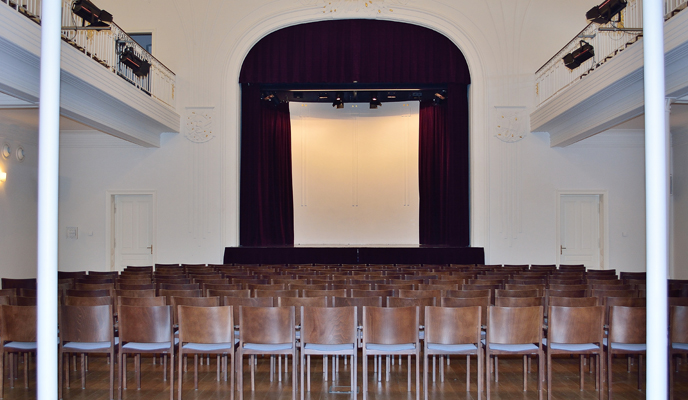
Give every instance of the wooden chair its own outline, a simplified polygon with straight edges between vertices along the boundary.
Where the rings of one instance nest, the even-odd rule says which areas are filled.
[[[363,375],[363,399],[367,400],[368,378],[368,355],[408,355],[408,391],[411,392],[411,356],[416,356],[416,400],[420,400],[420,358],[419,325],[420,324],[418,307],[394,307],[388,308],[363,306],[363,330],[362,335]],[[381,381],[381,365],[378,369],[378,381]],[[387,380],[389,380],[390,369],[387,364]]]
[[[287,289],[294,290],[298,290],[299,292],[303,292],[303,290],[326,290],[329,288],[329,284],[289,284]]]
[[[544,310],[544,305],[545,301],[544,297],[497,297],[495,306],[500,307],[531,307],[542,306]]]
[[[202,297],[202,293],[200,289],[183,290],[163,289],[159,289],[158,295],[166,298],[167,305],[171,305],[171,297]]]
[[[534,296],[545,296],[546,286],[545,284],[514,284],[508,283],[504,285],[506,290],[514,290],[518,291],[527,290],[537,290],[537,294]]]
[[[346,289],[333,290],[333,289],[324,290],[314,289],[305,289],[301,291],[302,297],[315,297],[326,296],[328,299],[328,306],[333,306],[334,301],[334,297],[346,297],[347,291]]]
[[[301,400],[303,400],[306,390],[310,392],[310,360],[312,355],[333,356],[351,356],[351,391],[356,398],[357,384],[358,322],[357,307],[301,307],[301,374]],[[307,372],[308,384],[306,389],[304,385],[304,368]],[[324,358],[324,366],[328,360]],[[335,370],[333,367],[333,382]]]
[[[265,289],[253,289],[253,297],[270,297],[274,298],[283,297],[298,297],[299,295],[298,290],[279,289],[275,290]]]
[[[238,283],[220,283],[222,284],[214,283],[204,283],[200,286],[205,294],[209,290],[240,290],[242,289],[242,285]]]
[[[492,289],[481,289],[477,290],[463,289],[458,290],[447,290],[444,297],[467,298],[489,297],[491,301]]]
[[[116,301],[118,306],[122,305],[127,306],[162,306],[166,305],[166,298],[162,296],[154,297],[129,297],[119,296]]]
[[[604,391],[600,386],[603,377],[604,365],[603,337],[604,333],[604,307],[600,306],[584,307],[570,307],[550,306],[548,312],[548,338],[542,340],[546,342],[547,364],[547,387],[548,399],[552,399],[552,355],[560,354],[569,355],[580,354],[580,390],[584,390],[583,356],[588,355],[595,355],[597,361],[595,387],[599,392],[599,399],[602,400]]]
[[[678,364],[674,360],[675,356],[688,354],[688,306],[670,306],[669,345],[669,359],[670,363],[669,368],[669,382],[670,398],[673,399],[673,390],[674,374],[679,372]],[[675,372],[674,369],[674,365],[676,365]]]
[[[159,292],[161,289],[172,290],[200,290],[200,284],[196,283],[159,283],[157,284]]]
[[[641,389],[642,355],[646,353],[646,307],[634,307],[612,306],[609,311],[609,332],[605,345],[607,353],[607,371],[608,399],[612,400],[612,363],[614,354],[638,355],[638,389]]]
[[[472,307],[453,308],[445,307],[425,307],[425,317],[424,321],[425,333],[423,363],[424,399],[428,400],[428,357],[433,354],[433,358],[437,355],[466,355],[466,392],[470,390],[470,355],[477,355],[477,387],[478,399],[482,393],[483,362],[481,344],[481,316],[482,312],[480,305]],[[439,362],[441,381],[444,382],[443,363]],[[487,298],[482,299],[487,302]]]
[[[567,307],[591,307],[599,305],[598,298],[594,297],[562,297],[552,296],[547,299],[548,303],[548,306]]]
[[[62,399],[63,385],[62,377],[64,370],[64,355],[67,354],[68,364],[66,370],[66,378],[67,388],[70,388],[69,354],[81,354],[81,381],[82,389],[85,389],[86,372],[85,359],[85,354],[107,354],[110,360],[109,365],[109,399],[114,399],[115,354],[116,350],[114,336],[112,300],[108,297],[109,303],[104,305],[69,305],[70,301],[66,301],[66,305],[60,307],[59,324],[60,329],[58,357],[59,363],[58,371],[59,393],[58,398]],[[71,299],[84,301],[104,298],[82,297],[72,297]]]
[[[64,305],[69,306],[96,306],[109,305],[113,306],[113,298],[108,296],[100,297],[86,297],[70,296],[66,296],[63,300]]]
[[[350,297],[354,298],[361,297],[382,297],[383,299],[389,296],[394,296],[398,293],[393,289],[379,290],[364,290],[352,289],[349,293]]]
[[[495,299],[501,297],[536,297],[541,296],[538,289],[517,290],[497,289],[495,292]]]
[[[430,290],[410,290],[402,289],[398,291],[398,297],[411,298],[423,298],[432,297],[436,299],[436,303],[440,302],[445,290],[438,289]]]
[[[434,297],[420,297],[416,298],[398,297],[394,297],[388,296],[386,299],[386,307],[419,307],[419,320],[424,322],[425,318],[425,307],[430,306],[436,306],[438,298]],[[425,331],[419,331],[419,339],[424,340]],[[441,302],[441,297],[439,299]]]
[[[29,353],[36,353],[37,347],[36,341],[37,331],[37,310],[36,306],[3,305],[0,308],[0,322],[2,325],[0,340],[0,371],[2,379],[0,379],[0,397],[4,397],[4,383],[5,371],[4,366],[5,354],[8,354],[10,374],[9,375],[10,387],[14,389],[14,378],[15,366],[18,362],[16,355],[24,354],[24,386],[28,389],[29,373]]]
[[[179,305],[178,310],[179,333],[178,376],[178,399],[182,400],[183,378],[183,361],[185,356],[194,354],[194,388],[198,390],[198,369],[197,360],[199,354],[217,354],[217,380],[220,381],[220,372],[223,371],[223,379],[227,381],[227,374],[231,375],[230,382],[230,399],[234,400],[235,374],[235,357],[236,341],[234,331],[233,306],[205,306],[199,307],[184,305]],[[172,298],[177,301],[180,298]]]
[[[451,297],[446,297],[442,298],[441,303],[441,307],[473,307],[477,306],[481,307],[481,320],[484,325],[488,320],[487,316],[487,312],[490,305],[490,300],[489,296],[484,296],[482,297],[465,298]]]
[[[523,355],[524,366],[523,373],[523,381],[524,391],[527,390],[526,360],[528,355],[538,355],[538,397],[542,399],[542,384],[544,368],[543,361],[542,338],[543,306],[535,307],[489,307],[485,346],[486,374],[487,378],[486,385],[486,398],[490,400],[490,383],[491,379],[490,364],[490,357],[501,355]],[[495,377],[497,374],[497,366],[495,362]]]
[[[357,313],[359,320],[357,325],[362,326],[363,320],[363,307],[368,306],[383,307],[383,302],[382,297],[378,296],[368,297],[357,297],[359,298],[341,297],[335,296],[333,299],[333,307],[344,307],[357,306]]]
[[[224,290],[210,289],[206,289],[205,293],[207,297],[211,297],[218,296],[222,299],[227,296],[228,297],[243,297],[247,298],[250,297],[251,291],[248,289]]]
[[[37,282],[35,278],[21,279],[5,278],[1,278],[0,281],[3,289],[20,289],[24,288],[29,289],[36,289]]]
[[[145,290],[154,290],[155,292],[155,284],[152,283],[148,284],[136,284],[122,283],[118,283],[116,287],[117,290],[130,290],[134,291]]]
[[[173,311],[173,324],[178,327],[179,306],[188,306],[197,308],[200,307],[220,307],[220,299],[218,296],[210,297],[181,297],[173,296],[171,299],[171,304]]]
[[[240,341],[237,352],[238,364],[241,374],[239,381],[239,400],[243,399],[243,355],[252,355],[250,363],[251,375],[251,389],[255,392],[255,382],[254,378],[255,368],[254,357],[259,354],[280,355],[291,355],[293,364],[292,369],[292,399],[296,400],[297,386],[297,363],[295,328],[295,312],[294,307],[249,307],[239,306]]]
[[[120,303],[118,307],[119,333],[119,342],[118,346],[120,362],[119,369],[119,385],[118,398],[121,399],[122,390],[126,389],[126,358],[128,354],[135,354],[137,388],[141,388],[140,363],[140,355],[145,353],[152,354],[163,354],[163,381],[167,381],[167,357],[170,357],[170,400],[174,398],[174,353],[175,347],[172,306],[128,306]],[[138,300],[153,298],[136,298]]]
[[[238,324],[240,320],[239,317],[239,310],[240,306],[261,307],[273,307],[274,299],[270,297],[261,297],[257,298],[247,297],[239,297],[225,296],[222,301],[222,305],[227,306],[233,306],[234,314],[234,320],[235,324]],[[235,333],[238,338],[239,332],[238,329]]]

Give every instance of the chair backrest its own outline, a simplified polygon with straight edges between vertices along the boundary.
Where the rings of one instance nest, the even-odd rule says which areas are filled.
[[[158,297],[129,297],[119,296],[117,299],[117,305],[119,306],[123,305],[128,306],[162,306],[166,305],[166,298],[162,296]]]
[[[123,282],[118,283],[116,289],[119,290],[151,290],[155,291],[156,288],[154,283],[146,284],[130,284],[126,281],[121,281]]]
[[[12,297],[4,295],[0,295],[0,305],[11,305],[14,298],[15,297]]]
[[[539,293],[534,296],[545,296],[546,286],[545,284],[512,284],[508,283],[504,285],[506,290],[515,290],[519,291],[526,290],[531,290],[535,289]],[[508,297],[510,296],[505,296]]]
[[[171,305],[171,297],[202,297],[202,293],[200,289],[182,290],[160,289],[158,292],[159,296],[165,297],[168,305]]]
[[[608,324],[609,322],[609,317],[610,307],[616,306],[633,307],[646,307],[646,298],[628,297],[605,297],[603,298],[599,298],[599,304],[605,306],[605,323]]]
[[[489,298],[491,297],[492,289],[481,289],[477,290],[463,289],[460,290],[449,290],[445,292],[445,297],[468,298],[488,297]]]
[[[291,306],[295,307],[295,321],[301,321],[301,309],[303,306],[310,307],[327,307],[329,302],[328,297],[326,296],[320,296],[318,297],[278,297],[276,306],[281,307],[286,307]]]
[[[375,290],[402,290],[400,289],[410,290],[414,289],[416,285],[412,283],[408,283],[406,284],[375,284]]]
[[[398,295],[399,297],[410,298],[423,298],[432,297],[436,299],[437,304],[443,296],[444,290],[439,289],[429,290],[416,290],[400,289]]]
[[[358,318],[356,307],[303,307],[302,305],[300,312],[301,317],[300,321],[301,325],[301,343],[329,344],[340,344],[357,343],[357,337]]]
[[[81,278],[87,274],[87,271],[58,271],[58,279],[66,279],[68,278],[77,279]]]
[[[127,342],[158,343],[172,341],[174,336],[173,329],[173,324],[172,307],[168,305],[162,306],[129,306],[120,304],[118,308],[119,333],[120,343]]]
[[[252,297],[242,297],[224,296],[222,300],[222,305],[227,306],[233,306],[234,312],[234,319],[235,323],[239,323],[239,306],[262,307],[272,307],[274,304],[274,299],[271,297],[260,297],[256,298]]]
[[[37,297],[19,296],[17,296],[14,300],[15,305],[20,306],[36,306],[37,304]]]
[[[78,305],[65,305],[61,306],[59,315],[60,339],[60,343],[75,341],[78,342],[110,342],[114,347],[113,308],[111,304],[101,305]],[[99,299],[97,298],[72,298],[75,299]]]
[[[545,292],[547,297],[586,297],[587,289],[564,290],[555,290],[549,289]]]
[[[425,314],[424,314],[426,306],[436,306],[441,300],[441,298],[431,297],[408,298],[406,297],[392,297],[388,296],[386,299],[386,307],[410,307],[415,306],[419,307],[419,317],[420,321],[425,321]]]
[[[329,288],[329,284],[289,284],[288,287],[291,290],[297,290],[301,292],[303,292],[303,290],[326,290]]]
[[[196,283],[158,283],[158,289],[177,290],[196,290],[200,289],[200,284]]]
[[[502,297],[536,297],[541,296],[538,289],[517,290],[497,289],[495,292],[495,298]]]
[[[141,278],[121,277],[116,283],[117,288],[119,288],[121,284],[130,285],[153,285],[152,281],[150,277],[146,278]]]
[[[202,283],[202,290],[207,293],[207,290],[241,290],[243,286],[239,283]]]
[[[116,284],[112,283],[75,283],[74,285],[74,289],[79,290],[114,290]]]
[[[529,307],[542,306],[544,310],[544,297],[499,297],[495,299],[495,305],[499,307]]]
[[[635,307],[611,306],[609,312],[609,327],[608,340],[612,343],[646,343],[646,307]]]
[[[328,305],[333,305],[333,297],[346,297],[347,291],[346,289],[330,289],[326,290],[312,289],[306,289],[301,291],[303,297],[313,297],[328,296],[330,304]]]
[[[113,298],[108,296],[100,297],[86,297],[70,296],[66,296],[63,301],[65,306],[99,306],[108,305],[113,306]]]
[[[220,299],[218,296],[208,297],[182,297],[172,296],[171,299],[171,304],[173,308],[173,321],[176,326],[178,323],[178,313],[179,307],[183,305],[187,306],[198,307],[216,307],[220,306]]]
[[[396,291],[392,289],[378,290],[367,290],[351,289],[350,292],[350,297],[371,297],[378,296],[384,298],[388,296],[394,296]]]
[[[178,312],[179,338],[181,344],[189,342],[196,343],[234,343],[234,331],[233,306],[202,306],[178,305]]]
[[[2,305],[0,308],[0,321],[2,329],[0,332],[0,340],[7,341],[30,342],[35,342],[37,333],[37,306]]]
[[[688,343],[688,306],[671,306],[670,309],[670,333],[669,331],[670,339],[670,343]]]
[[[265,289],[254,289],[254,297],[270,297],[274,298],[281,297],[298,297],[299,293],[298,290],[291,290],[285,289],[283,290],[279,289],[275,290]]]
[[[244,343],[270,344],[293,343],[295,339],[295,310],[293,306],[287,307],[261,307],[239,306],[240,343],[242,347]]]
[[[237,289],[225,290],[207,289],[205,292],[207,297],[219,296],[222,300],[225,296],[234,297],[250,297],[251,291],[248,289]]]
[[[488,322],[487,316],[487,312],[490,305],[490,300],[489,296],[484,296],[482,297],[472,297],[468,298],[450,297],[446,297],[442,298],[441,303],[441,307],[472,307],[477,306],[481,307],[481,320],[483,324]]]
[[[598,306],[598,297],[564,297],[552,296],[548,298],[548,306],[567,307],[587,307]]]
[[[688,306],[688,297],[669,297],[669,306]]]
[[[593,289],[590,295],[601,298],[608,297],[637,297],[637,290],[609,290]]]
[[[366,343],[385,344],[396,344],[419,343],[419,328],[420,322],[418,306],[408,307],[379,307],[363,306],[363,341],[364,347]]]
[[[417,289],[421,291],[434,290],[438,290],[442,291],[451,290],[458,290],[463,281],[460,283],[450,283],[452,282],[445,283],[441,283],[419,284]]]
[[[115,290],[106,289],[90,290],[68,289],[66,292],[66,296],[83,297],[98,297],[111,296]]]
[[[565,343],[570,344],[597,343],[601,345],[604,334],[604,306],[599,306],[579,307],[557,306],[550,306],[548,312],[548,343]]]
[[[350,290],[354,289],[363,290],[371,290],[373,285],[369,284],[347,284],[333,283],[331,286],[332,289],[345,289]]]
[[[482,313],[481,306],[472,306],[456,308],[446,307],[438,307],[426,306],[424,322],[425,330],[425,343],[448,344],[456,344],[479,343],[481,339],[481,335]]]
[[[287,285],[285,284],[259,284],[247,283],[249,284],[244,284],[243,287],[246,288],[250,289],[255,292],[255,290],[259,290],[263,291],[270,290],[287,290]]]
[[[487,339],[488,343],[510,344],[541,343],[542,336],[543,306],[529,307],[497,307],[491,306],[488,310]]]
[[[19,289],[23,288],[30,289],[36,289],[37,285],[35,278],[23,279],[2,278],[1,280],[2,289],[13,289],[11,288]]]
[[[368,306],[383,307],[383,302],[382,297],[378,296],[368,297],[360,297],[356,298],[346,297],[341,297],[335,296],[333,299],[333,307],[342,307],[357,306],[357,313],[359,320],[358,322],[360,326],[363,322],[363,307]]]

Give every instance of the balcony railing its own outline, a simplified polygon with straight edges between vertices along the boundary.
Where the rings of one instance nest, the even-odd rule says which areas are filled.
[[[175,74],[138,44],[115,23],[109,23],[110,27],[103,29],[80,29],[83,24],[82,19],[71,11],[73,0],[62,0],[62,38],[67,42],[103,66],[151,96],[170,107],[174,108]],[[0,0],[4,4],[40,24],[41,0]],[[120,61],[120,55],[126,47],[131,47],[137,57],[151,64],[149,73],[141,77],[137,76],[131,68]]]
[[[620,13],[620,22],[612,22],[602,25],[592,23],[587,26],[574,38],[536,72],[535,86],[536,96],[536,106],[540,106],[560,92],[581,80],[603,64],[637,41],[642,37],[642,0],[629,0],[627,6]],[[594,57],[582,63],[578,68],[571,70],[564,65],[563,57],[578,48],[582,39],[594,47]],[[687,0],[665,0],[665,19],[671,18],[674,14],[686,6]],[[630,32],[622,29],[632,29]]]

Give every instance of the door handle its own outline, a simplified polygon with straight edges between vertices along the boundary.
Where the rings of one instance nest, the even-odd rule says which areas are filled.
[[[150,249],[152,255],[153,253],[153,245],[149,246],[148,245],[147,249]]]
[[[560,255],[563,255],[563,249],[565,249],[567,248],[562,246],[564,245],[560,245]]]

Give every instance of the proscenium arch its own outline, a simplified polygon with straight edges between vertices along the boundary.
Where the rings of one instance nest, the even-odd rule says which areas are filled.
[[[220,109],[224,117],[221,122],[222,140],[224,151],[222,170],[223,187],[222,243],[229,248],[239,246],[239,185],[241,121],[241,90],[238,82],[243,61],[252,47],[265,36],[270,33],[289,26],[332,19],[323,17],[319,7],[308,7],[301,10],[284,13],[265,13],[265,8],[253,12],[254,21],[246,31],[241,33],[241,39],[233,45],[218,49],[218,54],[225,55],[224,63],[226,72],[222,78],[222,96]],[[475,42],[455,21],[450,21],[440,14],[408,8],[395,7],[395,12],[379,16],[378,19],[413,24],[434,30],[450,39],[463,54],[467,62],[472,81],[469,93],[470,180],[470,193],[471,247],[488,247],[488,209],[489,196],[487,137],[484,133],[487,129],[487,100],[485,67]]]

